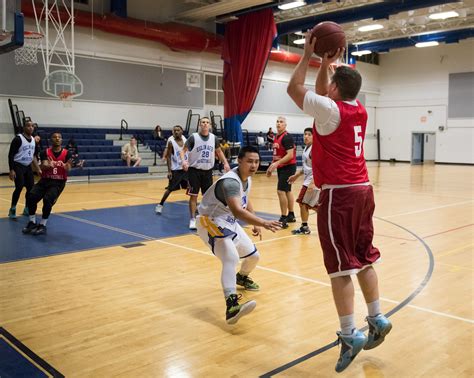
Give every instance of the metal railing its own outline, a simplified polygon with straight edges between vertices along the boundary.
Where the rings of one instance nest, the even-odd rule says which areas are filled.
[[[127,131],[128,131],[128,122],[126,120],[122,119],[121,121],[120,132],[120,136],[119,140],[122,140],[122,134],[124,130]]]
[[[191,108],[188,112],[187,117],[186,124],[185,128],[184,133],[186,136],[189,136],[192,121],[193,117],[197,117],[196,131],[198,130],[200,119],[201,118],[199,114],[195,113],[192,113],[192,112]]]

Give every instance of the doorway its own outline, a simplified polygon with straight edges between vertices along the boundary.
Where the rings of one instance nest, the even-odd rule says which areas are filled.
[[[431,163],[432,165],[435,161],[435,157],[436,133],[428,133],[412,132],[412,151],[411,164],[415,165],[418,164]]]

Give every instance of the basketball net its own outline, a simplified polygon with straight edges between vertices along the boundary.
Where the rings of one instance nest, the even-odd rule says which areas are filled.
[[[24,34],[24,46],[15,50],[15,65],[34,65],[38,63],[37,52],[43,38],[43,36],[41,33],[25,31]]]
[[[63,92],[59,93],[59,98],[62,102],[64,108],[71,108],[72,106],[72,101],[74,93],[72,92]]]

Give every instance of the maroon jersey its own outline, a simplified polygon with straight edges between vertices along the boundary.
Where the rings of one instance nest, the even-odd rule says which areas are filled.
[[[363,144],[365,136],[367,120],[367,112],[360,102],[356,100],[358,106],[351,105],[342,101],[336,102],[340,112],[341,121],[337,129],[331,134],[324,136],[318,134],[315,125],[313,125],[313,133],[312,156],[315,158],[312,160],[314,181],[317,187],[322,187],[323,184],[330,185],[347,185],[367,182],[369,181],[367,169],[363,151]]]
[[[288,134],[286,131],[281,134],[276,136],[274,140],[273,149],[273,161],[275,161],[281,159],[286,155],[287,151],[283,145],[282,142],[283,138]],[[285,163],[281,164],[278,165],[279,168],[290,165],[295,165],[296,163],[296,146],[293,145],[293,156],[291,160]]]
[[[47,169],[43,169],[41,176],[43,178],[66,181],[67,179],[67,171],[65,167],[65,163],[67,162],[68,149],[62,149],[60,155],[56,158],[52,150],[52,148],[48,148],[46,152],[46,157],[51,161],[53,166]]]

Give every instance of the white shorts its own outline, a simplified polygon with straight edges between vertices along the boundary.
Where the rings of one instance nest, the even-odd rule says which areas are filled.
[[[245,258],[257,252],[256,246],[245,232],[238,222],[229,217],[225,220],[221,218],[214,219],[204,216],[197,216],[196,221],[197,232],[200,237],[209,247],[215,255],[214,248],[216,239],[227,238],[231,239],[236,248],[240,258]]]

